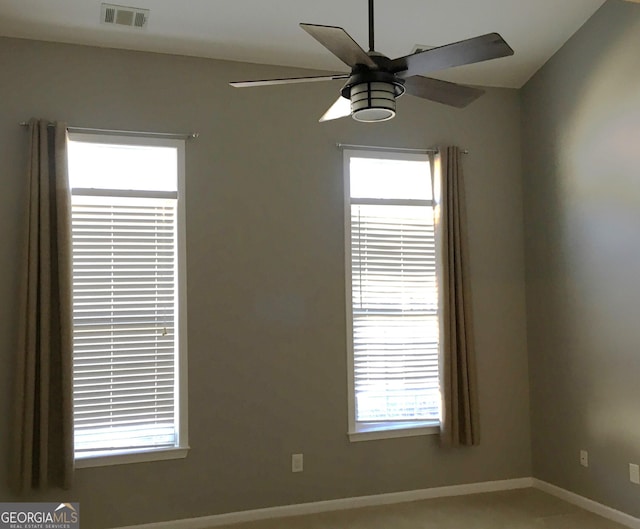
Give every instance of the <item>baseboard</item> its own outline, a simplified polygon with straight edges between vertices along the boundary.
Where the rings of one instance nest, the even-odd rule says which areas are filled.
[[[415,501],[427,499],[439,498],[533,487],[533,478],[520,478],[507,480],[475,483],[383,494],[323,501],[220,514],[196,518],[178,520],[123,527],[117,529],[205,529],[216,526],[261,520],[365,507]]]
[[[533,486],[538,489],[591,512],[630,528],[635,529],[640,529],[640,519],[574,493],[538,479],[532,478]]]

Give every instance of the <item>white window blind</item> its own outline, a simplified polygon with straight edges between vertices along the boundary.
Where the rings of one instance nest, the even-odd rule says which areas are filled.
[[[395,421],[438,420],[440,399],[438,375],[438,303],[433,209],[431,205],[383,205],[379,204],[351,204],[351,250],[353,353],[356,421],[376,422]]]
[[[176,446],[178,439],[177,415],[176,296],[177,273],[176,214],[177,199],[172,198],[98,196],[74,194],[72,203],[74,327],[74,419],[76,455],[142,450]]]

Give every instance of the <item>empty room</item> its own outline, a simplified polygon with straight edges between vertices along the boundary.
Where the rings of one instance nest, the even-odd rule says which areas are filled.
[[[88,0],[0,0],[0,515],[0,527],[78,529],[275,529],[640,528],[640,2],[633,0],[363,0],[307,2],[132,0],[125,5]]]

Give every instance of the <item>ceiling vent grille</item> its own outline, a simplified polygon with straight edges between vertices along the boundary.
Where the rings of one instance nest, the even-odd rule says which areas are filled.
[[[106,24],[141,29],[145,29],[147,26],[150,10],[138,8],[102,3],[101,6],[101,23]]]

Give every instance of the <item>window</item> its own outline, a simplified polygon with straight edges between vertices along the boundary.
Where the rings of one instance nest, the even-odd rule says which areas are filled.
[[[438,365],[439,326],[434,201],[429,155],[388,152],[345,150],[346,231],[348,348],[349,354],[349,434],[352,441],[423,434],[438,430],[440,408]]]
[[[76,467],[184,457],[187,449],[185,248],[184,203],[184,141],[70,133],[69,138],[69,176],[72,195],[74,435]]]

